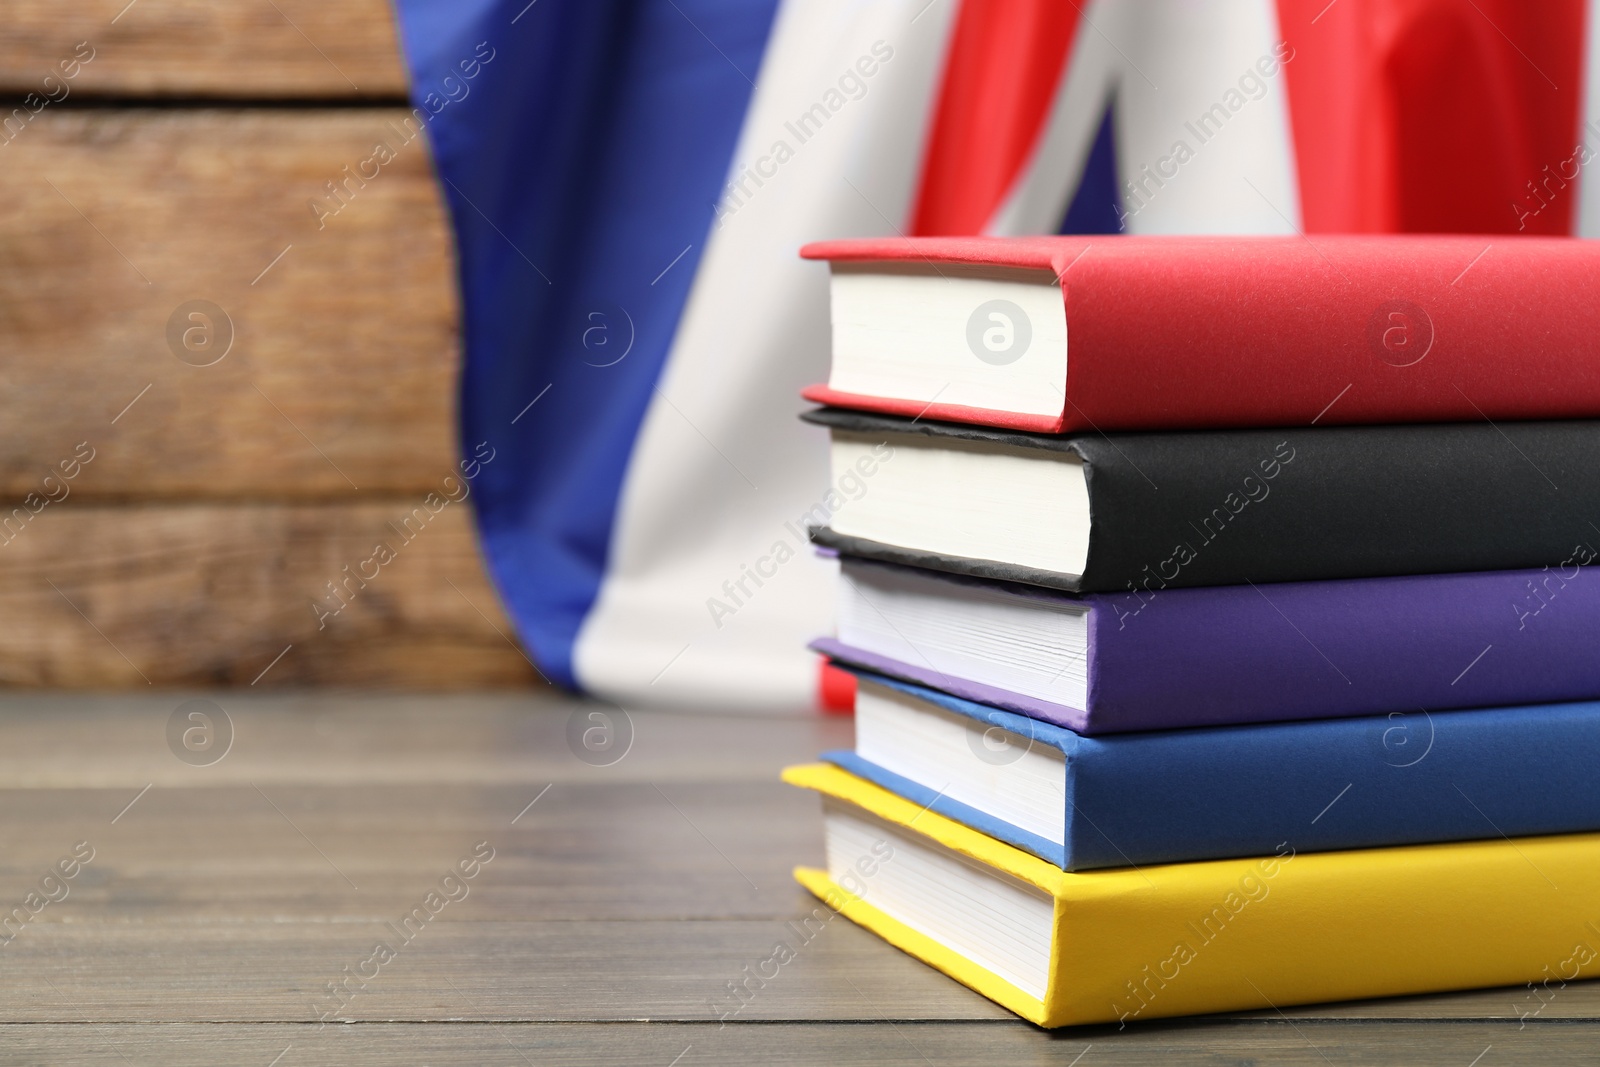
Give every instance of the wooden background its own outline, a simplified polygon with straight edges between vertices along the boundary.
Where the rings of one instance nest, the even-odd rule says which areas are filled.
[[[82,441],[95,451],[66,495],[0,537],[0,686],[254,685],[451,686],[538,684],[484,575],[468,508],[449,505],[338,615],[321,626],[312,606],[456,468],[457,306],[448,226],[422,137],[321,225],[307,205],[410,110],[390,5],[385,0],[10,0],[0,38],[0,100],[4,115],[27,114],[27,93],[62,95],[45,79],[87,41],[95,57],[65,84],[70,93],[0,136],[0,518],[21,507],[28,494],[63,490],[43,480]],[[178,359],[167,343],[168,318],[187,300],[218,304],[233,323],[234,343],[221,362],[203,368]]]

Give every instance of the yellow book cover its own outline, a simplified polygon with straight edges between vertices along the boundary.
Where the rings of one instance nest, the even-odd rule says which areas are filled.
[[[796,880],[850,920],[1036,1024],[1052,1027],[1539,982],[1564,981],[1600,974],[1600,835],[1594,833],[1298,854],[1291,839],[1265,857],[1069,873],[828,764],[787,768],[783,780],[834,799],[837,812],[860,813],[900,843],[876,842],[871,856],[841,870],[795,869]],[[878,907],[884,876],[899,858],[903,900],[953,881],[939,863],[979,864],[1003,873],[997,892],[1035,896],[1046,907],[1047,980],[1031,991],[951,947],[961,921],[950,916],[943,937],[929,936],[929,909]]]

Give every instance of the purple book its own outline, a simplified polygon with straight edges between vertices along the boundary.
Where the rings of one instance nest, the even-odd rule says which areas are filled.
[[[1600,571],[1570,563],[1543,569],[1161,590],[1153,593],[1076,595],[843,556],[838,597],[838,636],[813,642],[812,648],[836,660],[1066,727],[1083,735],[1191,727],[1600,699]]]

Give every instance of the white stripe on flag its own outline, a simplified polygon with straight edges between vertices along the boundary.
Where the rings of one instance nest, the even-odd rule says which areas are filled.
[[[1582,128],[1578,131],[1575,144],[1587,146],[1589,153],[1600,154],[1600,0],[1587,0],[1584,51],[1582,56],[1583,90],[1579,105],[1579,118]],[[1579,176],[1579,196],[1573,224],[1573,235],[1588,238],[1600,237],[1600,181],[1593,172],[1598,162],[1583,166]]]
[[[1085,7],[1068,68],[1034,155],[989,230],[1005,234],[1052,232],[1065,215],[1108,98],[1116,94],[1114,130],[1128,233],[1293,233],[1300,225],[1299,197],[1283,69],[1263,77],[1280,37],[1272,0],[1245,0],[1224,4],[1195,4],[1190,0],[1145,0],[1139,3],[1097,1]]]
[[[575,672],[586,689],[619,701],[791,709],[813,705],[817,660],[803,645],[831,631],[833,565],[817,560],[802,539],[803,516],[829,489],[824,434],[797,421],[800,387],[826,378],[830,340],[826,266],[797,259],[800,244],[822,238],[894,234],[910,213],[956,0],[864,4],[851,0],[788,0],[779,12],[730,173],[738,183],[748,166],[760,172],[725,198],[624,482],[607,575],[574,650]],[[713,601],[733,610],[714,613]]]

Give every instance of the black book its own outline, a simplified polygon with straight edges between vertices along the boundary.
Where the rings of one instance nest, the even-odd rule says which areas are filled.
[[[1095,592],[1577,565],[1593,562],[1600,539],[1600,422],[1592,420],[1074,435],[1040,435],[823,408],[801,416],[831,431],[834,490],[808,514],[815,542],[856,556],[1073,591]]]

